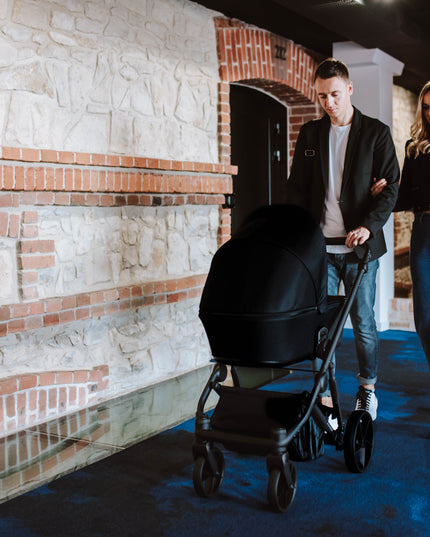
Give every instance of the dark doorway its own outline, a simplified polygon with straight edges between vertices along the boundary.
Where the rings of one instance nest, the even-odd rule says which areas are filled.
[[[230,92],[231,118],[231,163],[238,166],[238,175],[233,178],[234,206],[232,210],[232,233],[236,230],[250,212],[261,206],[287,202],[285,194],[288,164],[287,127],[286,108],[274,99],[259,91],[245,86],[231,85]]]

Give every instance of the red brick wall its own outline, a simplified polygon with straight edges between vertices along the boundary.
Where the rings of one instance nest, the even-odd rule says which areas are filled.
[[[27,330],[62,324],[75,321],[99,317],[150,305],[172,303],[200,296],[207,275],[200,275],[164,281],[149,282],[139,286],[132,286],[81,294],[73,296],[53,298],[16,304],[7,305],[0,307],[0,337]],[[228,225],[223,225],[226,234],[229,230]]]
[[[96,403],[100,392],[107,388],[109,380],[109,367],[105,365],[90,370],[43,372],[36,374],[23,374],[0,379],[0,434],[30,426],[41,421]]]

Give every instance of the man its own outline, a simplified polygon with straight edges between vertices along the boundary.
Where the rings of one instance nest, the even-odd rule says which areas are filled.
[[[314,81],[320,104],[326,113],[322,119],[311,121],[303,125],[298,136],[290,176],[287,182],[287,201],[307,208],[320,223],[325,237],[346,236],[345,245],[327,246],[328,258],[328,295],[338,295],[339,282],[343,281],[346,291],[352,286],[358,266],[354,248],[367,242],[372,256],[350,312],[350,316],[354,332],[359,371],[358,377],[360,384],[356,398],[356,409],[366,409],[375,421],[377,414],[377,399],[375,393],[379,353],[378,337],[374,315],[378,258],[387,251],[382,229],[396,202],[400,172],[389,127],[377,120],[364,115],[350,103],[353,87],[346,64],[331,58],[321,63],[316,70]],[[321,396],[321,402],[327,406],[332,405],[328,391]]]

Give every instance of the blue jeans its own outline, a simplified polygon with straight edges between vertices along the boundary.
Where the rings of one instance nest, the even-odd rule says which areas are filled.
[[[411,236],[410,259],[410,265],[413,287],[413,296],[414,318],[416,330],[421,342],[428,362],[430,367],[430,214],[426,213],[416,213]]]
[[[378,259],[368,262],[368,271],[364,275],[350,310],[350,317],[353,328],[359,371],[357,376],[361,384],[376,384],[377,375],[379,356],[379,342],[374,313],[374,308],[376,292],[376,276],[379,265]],[[328,254],[328,295],[335,295],[339,294],[339,287],[341,280],[344,285],[346,294],[348,294],[354,283],[358,270],[358,264],[347,260],[348,256],[344,254]]]

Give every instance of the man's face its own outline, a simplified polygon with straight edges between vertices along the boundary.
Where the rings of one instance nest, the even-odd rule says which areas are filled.
[[[315,81],[315,86],[321,106],[331,119],[332,123],[336,123],[347,114],[351,106],[350,97],[352,94],[352,82],[348,82],[340,77],[334,77],[327,79],[322,79],[318,77]]]

